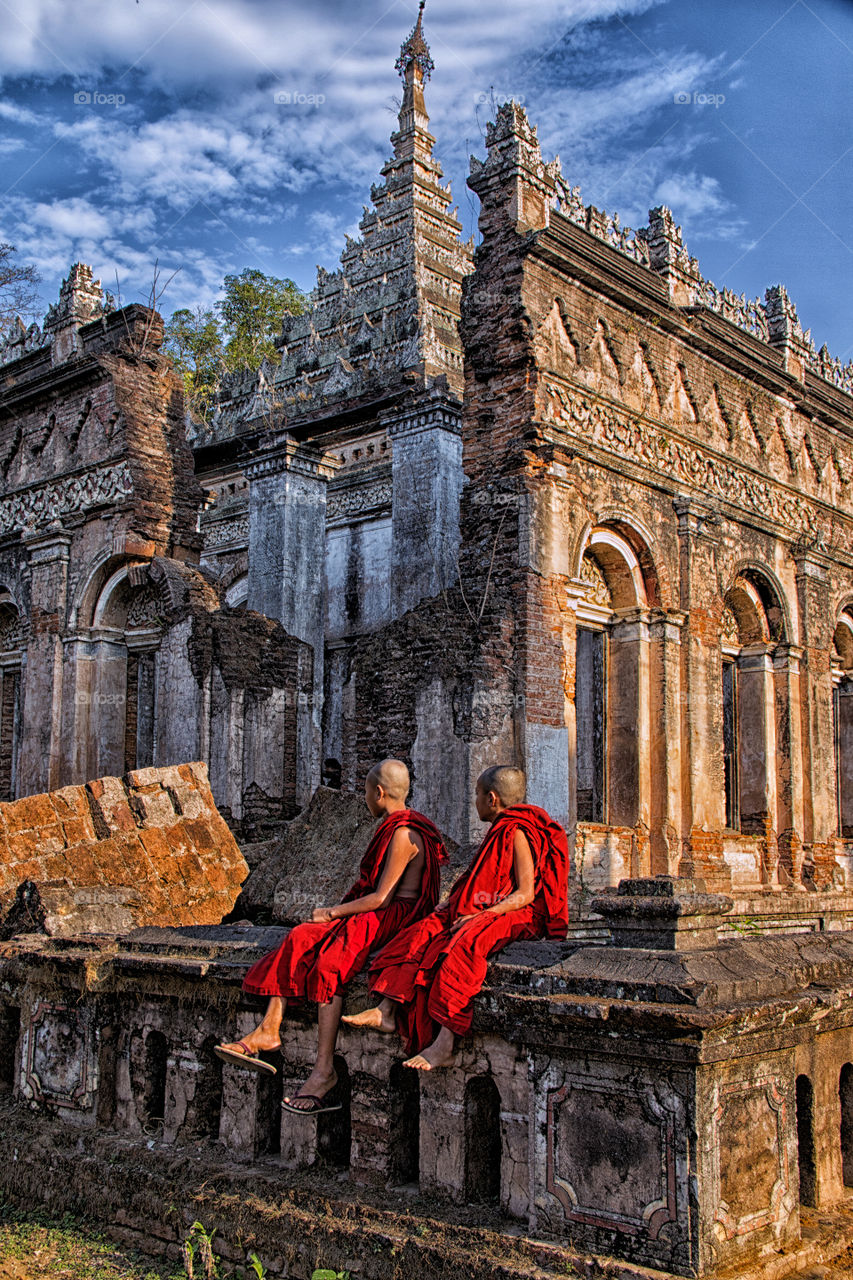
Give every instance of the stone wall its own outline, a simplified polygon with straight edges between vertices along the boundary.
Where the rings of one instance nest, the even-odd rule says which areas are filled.
[[[395,1254],[406,1258],[406,1273],[425,1280],[442,1267],[461,1266],[475,1276],[565,1274],[638,1280],[661,1274],[779,1279],[828,1260],[853,1238],[848,1186],[853,1178],[853,1041],[850,934],[809,931],[786,936],[716,936],[731,903],[699,885],[665,879],[627,882],[595,904],[606,916],[610,936],[513,945],[501,954],[476,1005],[474,1027],[452,1068],[421,1076],[402,1069],[393,1039],[343,1029],[336,1058],[344,1110],[317,1119],[280,1113],[280,1093],[306,1078],[317,1043],[311,1019],[291,1010],[274,1080],[219,1062],[211,1050],[219,1040],[249,1031],[263,1004],[238,990],[247,966],[281,940],[283,930],[240,926],[140,930],[114,938],[23,938],[0,944],[0,1083],[13,1098],[0,1139],[0,1184],[6,1196],[109,1215],[130,1238],[174,1252],[192,1220],[216,1221],[223,1256],[237,1262],[254,1246],[272,1275],[309,1277],[314,1266],[336,1266],[383,1280]],[[372,1259],[380,1236],[386,1257]]]

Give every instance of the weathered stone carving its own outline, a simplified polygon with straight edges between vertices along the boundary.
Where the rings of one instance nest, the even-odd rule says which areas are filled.
[[[360,515],[368,511],[390,510],[392,495],[392,485],[390,480],[375,485],[355,488],[330,491],[327,500],[327,520],[333,520]]]
[[[546,389],[551,398],[545,413],[573,434],[658,472],[673,481],[758,513],[787,529],[811,534],[818,528],[820,518],[813,504],[806,499],[789,493],[771,479],[756,475],[727,458],[715,455],[644,419],[631,418],[603,402],[579,395],[554,383],[548,383]]]
[[[39,526],[66,515],[119,501],[133,493],[131,473],[126,460],[89,472],[83,475],[66,477],[28,490],[0,498],[0,532],[7,533],[19,529]]]
[[[611,594],[601,569],[594,557],[587,551],[582,558],[580,574],[581,579],[590,586],[586,597],[593,602],[607,608],[612,608]]]
[[[249,516],[245,515],[231,520],[205,522],[203,526],[204,532],[205,549],[221,548],[227,546],[239,546],[247,544],[249,536]]]

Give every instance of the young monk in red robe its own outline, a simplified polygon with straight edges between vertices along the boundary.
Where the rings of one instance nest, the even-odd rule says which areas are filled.
[[[254,964],[244,979],[243,990],[271,997],[262,1023],[241,1041],[217,1046],[217,1056],[259,1072],[276,1072],[259,1054],[280,1047],[281,1026],[287,1002],[307,999],[318,1003],[318,1049],[315,1067],[297,1095],[282,1102],[286,1110],[310,1114],[341,1108],[325,1099],[337,1082],[333,1059],[346,985],[364,966],[371,951],[432,910],[440,894],[440,863],[447,858],[439,831],[428,819],[405,806],[410,786],[409,771],[401,760],[385,760],[370,771],[365,784],[365,799],[372,816],[381,819],[360,866],[360,877],[338,905],[314,908],[311,922],[295,926],[277,949]]]
[[[508,766],[495,766],[485,771],[477,781],[475,802],[480,819],[492,825],[466,872],[452,888],[448,901],[424,919],[406,928],[378,954],[371,966],[371,990],[383,998],[378,1006],[343,1020],[350,1025],[390,1032],[398,1028],[411,1056],[404,1065],[424,1071],[453,1064],[456,1037],[470,1030],[474,1000],[485,979],[489,958],[513,940],[565,936],[568,924],[567,894],[569,861],[566,833],[543,809],[524,804],[526,782],[522,771]]]

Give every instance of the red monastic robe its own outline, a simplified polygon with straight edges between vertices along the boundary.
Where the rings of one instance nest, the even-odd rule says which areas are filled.
[[[385,907],[325,923],[303,923],[294,927],[276,950],[256,962],[246,974],[242,989],[254,994],[326,1003],[339,994],[364,967],[372,950],[380,946],[406,926],[432,911],[440,893],[440,865],[447,857],[440,833],[430,820],[413,810],[405,809],[388,814],[375,830],[361,864],[359,878],[342,900],[348,902],[372,893],[379,883],[386,854],[394,833],[404,825],[421,835],[424,844],[425,858],[420,894],[417,899],[393,900]]]
[[[564,938],[568,927],[567,898],[569,859],[566,831],[543,810],[531,805],[519,805],[503,810],[491,827],[469,867],[453,888],[447,903],[397,936],[375,958],[371,966],[371,988],[375,994],[398,1001],[397,1024],[409,1053],[421,1050],[433,1041],[442,1025],[461,1035],[470,1030],[474,999],[484,983],[489,958],[513,940],[545,937]],[[527,837],[534,858],[534,899],[529,906],[499,916],[485,910],[517,889],[513,874],[514,836],[519,830]],[[460,915],[473,917],[454,934],[449,928]]]

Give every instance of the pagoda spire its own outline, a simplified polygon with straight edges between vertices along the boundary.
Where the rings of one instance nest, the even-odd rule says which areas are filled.
[[[404,91],[399,117],[399,130],[394,136],[395,153],[398,159],[410,159],[415,155],[430,157],[434,140],[428,132],[429,118],[425,105],[423,88],[425,79],[429,78],[434,66],[429,47],[424,36],[422,23],[425,0],[420,0],[418,16],[414,28],[402,46],[399,57],[395,65],[404,82]]]

